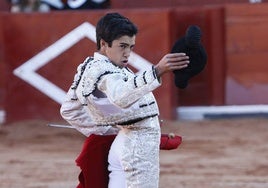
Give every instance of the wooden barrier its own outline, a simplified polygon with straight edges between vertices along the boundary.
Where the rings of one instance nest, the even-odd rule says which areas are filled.
[[[90,29],[88,24],[82,25],[86,22],[95,25],[99,17],[103,15],[106,11],[76,12],[70,12],[55,12],[47,14],[40,14],[36,13],[28,14],[1,14],[3,25],[4,61],[6,65],[8,83],[6,88],[7,94],[5,101],[5,108],[7,116],[6,122],[28,119],[46,119],[51,121],[60,119],[59,110],[61,98],[53,86],[57,86],[61,90],[66,91],[70,85],[76,70],[77,65],[83,61],[85,57],[92,54],[96,49],[95,44],[85,36],[60,54],[53,56],[54,52],[60,50],[66,44],[62,42],[60,46],[53,47],[52,51],[46,52],[50,47],[68,34],[81,26]],[[136,53],[150,62],[158,62],[164,54],[170,51],[169,35],[170,31],[169,20],[170,11],[166,10],[145,10],[121,11],[120,12],[128,17],[138,25],[140,32],[137,38],[135,52]],[[161,88],[157,89],[155,93],[159,103],[162,118],[166,119],[170,119],[174,118],[174,112],[176,105],[174,98],[172,75],[168,75],[163,78],[165,84]],[[17,74],[25,75],[27,82],[14,75],[14,70],[26,63],[24,69],[17,70]],[[83,30],[76,33],[78,35],[86,31]],[[44,78],[51,83],[44,82]],[[29,85],[29,81],[35,82]],[[160,37],[162,40],[155,40]],[[42,80],[38,75],[43,76]],[[31,85],[36,83],[36,86]]]
[[[268,73],[267,75],[268,65],[267,61],[268,57],[268,45],[267,41],[268,19],[268,4],[245,5],[236,6],[226,6],[225,11],[226,17],[225,21],[226,27],[226,56],[227,60],[226,71],[226,104],[229,105],[252,104],[268,104]]]
[[[185,31],[189,25],[198,25],[201,29],[203,34],[202,38],[202,42],[205,47],[208,54],[208,60],[207,65],[204,71],[190,80],[188,87],[185,89],[177,89],[178,97],[178,106],[195,106],[218,105],[224,105],[224,87],[225,78],[224,71],[225,57],[224,34],[224,8],[221,6],[214,6],[212,7],[203,7],[195,8],[189,7],[179,8],[175,9],[172,13],[172,28],[173,33],[171,35],[172,41],[173,41],[180,36],[184,35]]]
[[[1,98],[0,105],[4,106],[8,121],[38,118],[52,120],[62,119],[59,114],[60,100],[42,92],[34,86],[14,75],[13,71],[23,64],[30,61],[41,54],[54,44],[79,28],[84,26],[89,30],[89,24],[95,25],[100,16],[109,11],[117,11],[127,16],[137,24],[140,31],[137,38],[135,52],[150,62],[157,63],[164,54],[169,52],[176,39],[184,35],[186,28],[192,24],[199,25],[203,32],[203,41],[208,53],[208,65],[202,73],[192,79],[188,88],[183,90],[177,89],[173,82],[173,74],[165,75],[163,79],[165,84],[154,92],[159,103],[162,119],[175,119],[175,107],[180,106],[254,104],[266,104],[268,100],[267,96],[268,92],[267,86],[268,80],[267,71],[268,46],[265,40],[267,27],[268,17],[267,13],[268,5],[264,4],[255,5],[245,4],[238,5],[214,6],[195,8],[191,8],[149,9],[108,10],[83,12],[54,12],[47,14],[19,14],[1,13],[0,48],[0,92]],[[83,38],[53,57],[53,52],[48,54],[48,60],[34,71],[24,72],[36,78],[31,72],[36,72],[64,92],[68,89],[77,66],[87,56],[92,54],[95,50],[95,43],[88,38],[87,34],[82,32]],[[55,51],[62,50],[62,46],[56,46]],[[48,87],[40,82],[41,88]],[[42,56],[41,61],[47,58],[47,56]],[[19,70],[20,75],[24,71]],[[82,33],[78,32],[78,37]]]
[[[3,32],[2,34],[3,30],[1,29],[0,29],[0,106],[0,110],[4,109],[4,104],[6,89],[6,73],[5,64],[3,59],[4,53],[3,36]],[[2,19],[0,19],[0,28],[1,28],[2,28]]]

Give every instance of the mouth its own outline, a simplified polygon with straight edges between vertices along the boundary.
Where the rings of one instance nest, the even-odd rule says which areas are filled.
[[[125,61],[122,61],[124,67],[127,66],[128,62],[128,60],[123,60]]]

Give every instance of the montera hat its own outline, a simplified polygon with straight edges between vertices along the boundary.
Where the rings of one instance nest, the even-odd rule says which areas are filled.
[[[189,65],[185,68],[178,70],[173,71],[175,77],[174,78],[175,83],[176,87],[182,89],[186,88],[190,79],[201,72],[204,69],[207,62],[207,55],[206,51],[204,47],[201,43],[201,39],[202,35],[201,30],[198,26],[194,25],[192,25],[187,28],[185,35],[177,40],[172,48],[171,53],[186,53],[187,56],[189,56],[189,61],[190,61]]]

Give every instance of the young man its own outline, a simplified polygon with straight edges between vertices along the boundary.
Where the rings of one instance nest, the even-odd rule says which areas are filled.
[[[117,13],[108,13],[100,19],[96,27],[97,45],[97,52],[95,52],[93,57],[88,57],[79,67],[73,83],[67,95],[66,101],[62,104],[61,111],[62,116],[66,120],[78,130],[87,136],[92,134],[101,135],[117,134],[110,148],[108,159],[109,164],[108,168],[110,172],[109,177],[109,188],[157,188],[159,181],[159,160],[160,128],[158,116],[159,114],[157,103],[152,93],[152,91],[161,86],[161,76],[166,73],[185,68],[189,65],[189,57],[184,53],[172,53],[164,55],[162,59],[155,65],[139,74],[135,74],[127,67],[128,63],[128,59],[135,45],[135,41],[138,30],[136,26],[127,18]]]

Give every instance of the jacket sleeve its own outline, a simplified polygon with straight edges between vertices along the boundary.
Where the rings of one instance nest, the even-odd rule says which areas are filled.
[[[61,106],[60,111],[61,116],[71,125],[80,132],[86,136],[90,136],[92,134],[100,135],[104,135],[117,134],[118,130],[119,129],[111,126],[97,126],[91,119],[87,111],[87,110],[81,103],[78,99],[73,97],[74,91],[70,88],[68,92],[64,101]]]
[[[99,85],[99,89],[106,94],[110,101],[114,104],[122,108],[126,108],[131,105],[142,97],[151,92],[157,88],[161,85],[161,80],[158,79],[156,75],[154,67],[151,68],[153,69],[144,71],[136,75],[129,77],[129,79],[128,80],[124,80],[124,78],[122,74],[110,74],[102,78]]]

